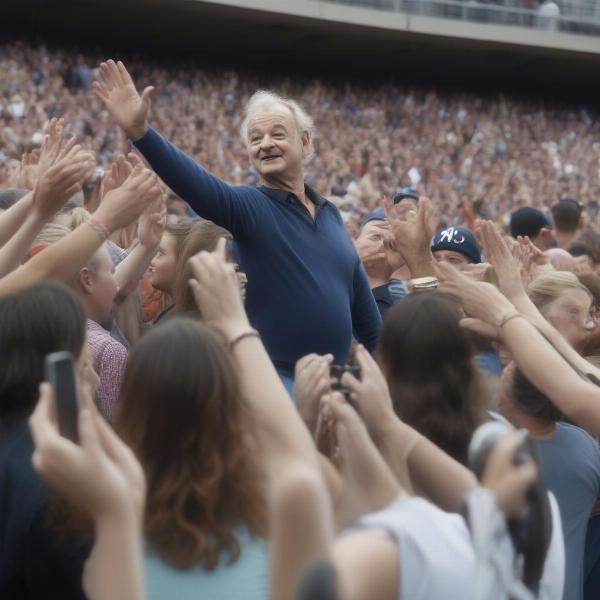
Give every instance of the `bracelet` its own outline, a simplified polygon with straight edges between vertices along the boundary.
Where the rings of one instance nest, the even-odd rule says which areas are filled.
[[[439,282],[438,278],[431,276],[424,277],[414,278],[409,281],[411,287],[413,291],[434,290],[439,286]]]
[[[92,217],[87,222],[100,236],[104,241],[108,240],[111,234],[110,231],[106,225],[100,221]]]
[[[498,325],[499,328],[502,328],[506,323],[515,318],[523,316],[518,312],[513,313],[503,317]]]
[[[260,338],[260,335],[258,331],[254,329],[250,329],[252,330],[246,332],[239,335],[229,342],[229,348],[231,352],[234,349],[236,345],[244,339],[251,337],[255,337]]]

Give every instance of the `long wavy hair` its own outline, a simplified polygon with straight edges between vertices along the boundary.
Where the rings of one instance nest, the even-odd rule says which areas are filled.
[[[244,523],[252,533],[263,536],[266,519],[262,474],[257,464],[252,413],[241,392],[237,365],[219,335],[206,325],[188,318],[176,317],[158,326],[145,335],[130,355],[125,372],[115,428],[137,455],[146,473],[148,488],[145,518],[145,537],[159,556],[176,567],[186,569],[200,563],[209,571],[217,567],[223,553],[231,563],[241,555],[235,527]]]
[[[474,430],[486,420],[485,408],[488,398],[488,392],[484,377],[474,362],[475,349],[467,334],[459,325],[459,308],[452,299],[438,292],[414,294],[394,305],[386,315],[379,346],[379,357],[389,385],[395,411],[398,416],[461,463],[466,464],[469,443]]]

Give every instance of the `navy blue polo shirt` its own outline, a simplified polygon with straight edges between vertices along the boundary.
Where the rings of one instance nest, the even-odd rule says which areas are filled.
[[[306,194],[316,206],[316,215],[314,219],[293,193],[283,190],[261,187],[229,185],[210,173],[152,129],[135,144],[161,179],[199,215],[229,230],[235,238],[239,251],[241,268],[248,276],[246,308],[251,323],[260,333],[269,355],[280,372],[291,374],[298,359],[312,351],[321,354],[332,353],[339,364],[346,361],[353,335],[370,350],[374,350],[380,331],[381,319],[364,270],[336,207],[306,186]]]

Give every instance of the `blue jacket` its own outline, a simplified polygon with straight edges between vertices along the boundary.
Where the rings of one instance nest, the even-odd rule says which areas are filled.
[[[307,353],[333,354],[338,364],[346,361],[353,334],[371,351],[376,346],[381,325],[381,320],[364,270],[336,207],[306,187],[306,192],[317,207],[315,220],[293,193],[264,187],[232,186],[212,175],[151,128],[135,145],[139,149],[162,180],[200,216],[228,229],[234,236],[239,250],[241,267],[248,277],[246,307],[250,321],[260,333],[272,360],[279,370],[291,374],[298,359]]]

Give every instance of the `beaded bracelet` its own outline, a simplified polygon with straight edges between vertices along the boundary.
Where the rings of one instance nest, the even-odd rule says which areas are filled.
[[[260,338],[260,335],[258,331],[253,329],[239,335],[229,342],[229,348],[231,352],[234,349],[236,345],[244,339],[250,337],[255,337]]]
[[[104,241],[108,240],[110,236],[110,231],[106,225],[100,221],[92,217],[87,222],[100,236]]]

